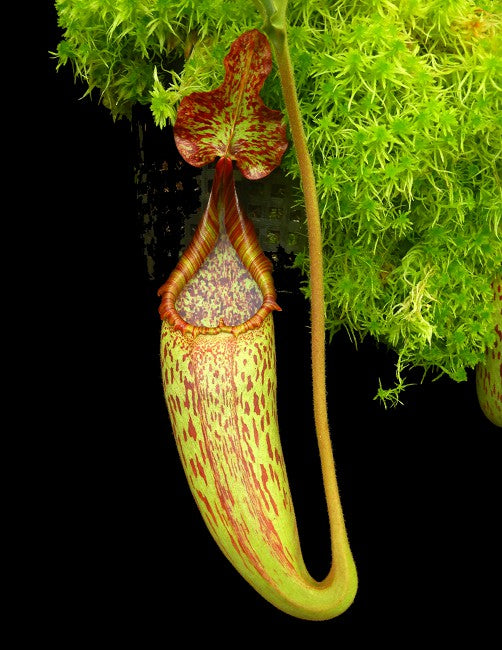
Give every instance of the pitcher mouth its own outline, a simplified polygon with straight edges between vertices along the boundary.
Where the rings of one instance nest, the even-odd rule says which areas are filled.
[[[264,254],[258,242],[254,228],[239,204],[234,182],[232,161],[228,158],[221,158],[216,165],[215,174],[208,204],[191,241],[169,278],[157,292],[162,298],[159,310],[160,316],[176,329],[190,335],[229,333],[238,335],[260,326],[271,311],[281,310],[276,301],[276,293],[271,273],[272,263]]]

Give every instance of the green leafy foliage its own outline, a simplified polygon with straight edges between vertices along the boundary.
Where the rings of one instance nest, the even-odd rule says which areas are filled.
[[[343,326],[355,339],[370,335],[396,351],[396,385],[378,389],[378,398],[397,404],[408,365],[443,372],[459,382],[484,356],[485,350],[494,344],[490,284],[502,267],[501,217],[502,67],[501,36],[501,2],[464,0],[290,0],[288,4],[289,42],[308,143],[316,175],[322,218],[328,329],[331,336]],[[236,37],[248,29],[260,28],[261,18],[251,0],[166,0],[110,1],[61,0],[56,3],[65,36],[58,49],[59,64],[72,63],[76,76],[85,79],[90,90],[97,89],[114,116],[129,115],[134,103],[150,104],[158,126],[173,123],[180,100],[192,92],[213,90],[222,80],[222,61]],[[261,92],[266,104],[282,110],[281,89],[273,71]],[[294,150],[287,151],[282,164],[291,176],[299,178]],[[295,261],[308,277],[308,257],[301,253]]]
[[[230,43],[248,28],[258,27],[260,21],[251,2],[228,2],[220,0],[56,0],[55,4],[64,36],[57,49],[58,65],[72,64],[76,78],[80,79],[88,86],[88,92],[97,91],[101,102],[109,108],[114,117],[130,117],[132,108],[136,104],[152,105],[160,127],[175,121],[177,104],[183,97],[197,90],[205,90],[217,80],[221,63]],[[196,75],[187,74],[184,65],[196,43],[206,55],[204,64],[197,67]],[[218,35],[225,32],[225,43],[218,42]]]

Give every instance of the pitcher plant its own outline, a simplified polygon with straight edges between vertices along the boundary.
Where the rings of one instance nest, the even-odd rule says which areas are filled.
[[[345,612],[357,594],[357,574],[347,535],[338,488],[326,405],[325,338],[343,327],[355,338],[368,335],[397,353],[395,386],[379,389],[376,398],[396,406],[405,388],[405,368],[434,369],[460,382],[475,368],[477,393],[483,414],[496,426],[502,428],[502,248],[500,240],[500,56],[500,16],[491,0],[482,9],[472,0],[461,3],[361,3],[344,0],[335,4],[280,0],[239,0],[221,5],[180,0],[170,3],[76,3],[55,1],[66,36],[58,48],[59,65],[70,61],[91,92],[96,86],[112,115],[130,117],[133,104],[150,104],[157,127],[174,124],[174,140],[183,159],[195,167],[215,165],[212,189],[194,236],[160,290],[162,380],[173,433],[188,484],[209,531],[226,557],[255,590],[280,610],[303,619],[326,620]],[[310,307],[313,413],[331,537],[331,565],[324,580],[313,580],[304,562],[278,428],[274,318],[281,318],[270,262],[261,249],[252,224],[241,207],[234,182],[234,164],[248,183],[265,177],[280,165],[301,186],[308,234],[308,251],[299,253],[294,262],[307,276]],[[211,90],[224,50],[224,82]],[[265,84],[274,55],[276,78]],[[285,115],[264,105],[269,105],[284,106]],[[288,150],[286,122],[293,142]]]
[[[233,177],[233,160],[246,179],[260,179],[277,167],[287,146],[282,114],[266,107],[258,94],[273,64],[267,37],[255,29],[237,38],[225,59],[226,79],[217,90],[190,95],[181,102],[174,130],[176,145],[186,161],[199,167],[219,157],[208,204],[193,238],[166,283],[160,288],[162,325],[161,354],[165,396],[178,449],[190,488],[207,526],[222,551],[244,578],[266,599],[285,612],[306,619],[329,619],[345,611],[354,599],[357,583],[356,571],[348,543],[338,492],[329,438],[320,447],[329,506],[333,562],[331,570],[323,582],[315,581],[309,574],[303,560],[289,484],[279,435],[276,392],[277,388],[273,312],[281,309],[277,304],[270,262],[261,250],[252,225],[239,204]]]

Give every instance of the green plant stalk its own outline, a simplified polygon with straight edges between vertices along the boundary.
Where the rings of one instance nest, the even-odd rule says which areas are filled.
[[[337,589],[347,594],[347,608],[352,601],[357,590],[357,572],[348,541],[338,487],[329,426],[326,397],[325,324],[325,308],[321,225],[314,174],[305,136],[297,95],[293,68],[289,52],[285,19],[286,2],[279,2],[280,8],[271,14],[271,2],[262,3],[254,0],[265,20],[264,31],[273,45],[285,104],[296,154],[298,160],[305,203],[309,245],[310,269],[311,341],[313,396],[314,416],[331,536],[332,565],[329,573],[323,582],[324,586]]]

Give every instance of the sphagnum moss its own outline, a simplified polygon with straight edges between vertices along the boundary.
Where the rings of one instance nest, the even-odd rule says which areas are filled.
[[[500,27],[502,14],[501,2],[386,0],[315,2],[292,0],[288,3],[289,42],[306,136],[316,177],[322,220],[327,331],[331,336],[343,326],[355,339],[370,335],[397,352],[396,385],[378,388],[378,397],[396,403],[406,382],[406,368],[414,366],[446,373],[456,381],[465,380],[467,370],[483,360],[485,351],[494,344],[491,283],[502,267],[500,162],[502,125],[502,60]],[[55,2],[64,36],[57,50],[59,64],[72,63],[75,74],[86,82],[90,92],[95,89],[114,117],[129,116],[134,103],[149,104],[159,127],[173,122],[180,99],[196,90],[208,90],[220,83],[221,61],[233,40],[241,33],[262,24],[251,0],[235,0],[231,3],[146,0],[84,3],[68,0]],[[272,73],[262,93],[267,105],[283,109],[279,81]],[[289,150],[282,165],[291,176],[299,178],[295,151]],[[308,257],[299,253],[296,263],[308,275]]]

